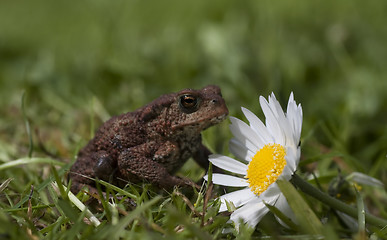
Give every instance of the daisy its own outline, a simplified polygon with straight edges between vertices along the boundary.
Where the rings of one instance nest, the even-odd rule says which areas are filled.
[[[289,181],[296,170],[300,157],[300,138],[302,123],[302,111],[301,104],[297,105],[294,99],[293,93],[290,94],[286,114],[282,109],[273,92],[267,101],[264,97],[260,96],[259,101],[266,119],[265,125],[257,116],[247,109],[242,107],[242,110],[249,123],[248,124],[236,118],[230,117],[231,122],[230,129],[234,136],[230,143],[230,152],[243,161],[242,162],[226,156],[214,154],[210,156],[209,161],[216,166],[239,176],[240,177],[214,173],[212,177],[213,184],[235,187],[243,187],[243,189],[220,196],[221,202],[220,212],[227,210],[226,202],[232,202],[237,209],[231,214],[230,220],[233,221],[237,229],[241,220],[254,228],[262,218],[269,210],[264,203],[273,205],[295,222],[294,215],[288,204],[286,199],[280,190],[276,182],[279,178]],[[208,176],[204,176],[205,180],[208,180]]]

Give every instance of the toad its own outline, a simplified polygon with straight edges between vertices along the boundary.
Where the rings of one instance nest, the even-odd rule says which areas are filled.
[[[219,87],[210,85],[199,90],[187,89],[174,93],[163,95],[146,105],[134,111],[115,116],[104,123],[96,132],[94,137],[78,154],[77,159],[71,168],[69,176],[72,180],[71,190],[76,193],[80,191],[83,186],[87,186],[89,191],[96,192],[94,178],[100,179],[121,187],[128,183],[148,182],[157,187],[165,189],[171,189],[175,186],[187,187],[196,185],[190,180],[178,177],[173,174],[191,157],[203,168],[208,168],[208,155],[212,153],[201,142],[201,132],[209,127],[219,123],[225,119],[229,113]]]

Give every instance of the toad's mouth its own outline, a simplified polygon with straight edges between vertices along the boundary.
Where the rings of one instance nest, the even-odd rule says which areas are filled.
[[[219,115],[214,117],[210,119],[209,120],[205,126],[203,126],[203,130],[204,130],[210,127],[219,123],[220,123],[225,120],[228,115],[226,112],[225,114]]]
[[[211,119],[210,122],[215,124],[218,123],[219,123],[226,119],[226,118],[228,114],[222,114],[224,115],[217,116]]]

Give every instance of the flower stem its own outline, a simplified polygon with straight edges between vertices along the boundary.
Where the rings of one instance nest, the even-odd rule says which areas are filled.
[[[312,185],[300,177],[295,173],[290,181],[295,185],[302,191],[307,194],[313,197],[327,205],[354,218],[357,219],[358,215],[358,211],[357,209],[346,204],[330,196],[316,188]],[[379,218],[370,214],[365,213],[366,222],[370,224],[381,228],[387,226],[387,220],[385,219]]]

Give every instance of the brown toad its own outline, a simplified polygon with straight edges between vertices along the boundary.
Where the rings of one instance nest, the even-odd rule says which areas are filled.
[[[116,116],[105,122],[97,131],[94,138],[79,152],[77,160],[71,168],[69,176],[72,180],[71,191],[78,192],[83,186],[87,185],[91,191],[95,192],[95,183],[91,178],[98,178],[122,187],[128,182],[134,183],[142,181],[149,182],[158,187],[170,190],[174,186],[185,186],[192,185],[191,181],[173,175],[191,156],[204,168],[208,168],[208,156],[210,152],[201,142],[201,131],[224,120],[228,114],[228,110],[226,106],[219,87],[211,85],[200,90],[186,89],[179,92],[163,95],[143,107],[131,112]]]

